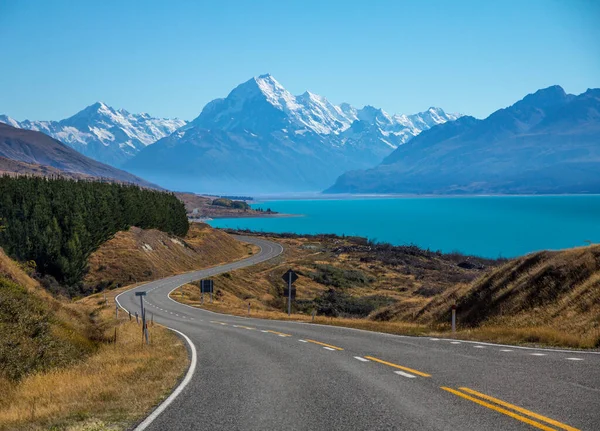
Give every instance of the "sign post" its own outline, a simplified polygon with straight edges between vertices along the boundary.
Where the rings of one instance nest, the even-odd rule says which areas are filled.
[[[214,302],[213,301],[213,295],[214,285],[213,280],[205,279],[207,280],[201,280],[201,301],[202,305],[204,302],[204,294],[205,292],[210,293],[210,303]]]
[[[142,343],[145,339],[146,344],[149,344],[148,333],[146,322],[146,318],[144,306],[143,301],[143,297],[147,295],[145,291],[140,291],[142,292],[135,292],[135,295],[140,297],[141,312],[142,322],[142,336],[143,334]]]
[[[292,284],[298,279],[298,275],[291,269],[290,269],[282,276],[283,280],[287,282],[288,286],[287,285],[288,307],[288,316],[292,315],[291,314],[291,307],[292,295],[294,292],[294,297],[295,295],[295,288],[293,293],[292,291]],[[285,290],[284,293],[285,295]]]
[[[451,320],[452,332],[455,333],[456,331],[456,305],[452,305],[452,315]]]

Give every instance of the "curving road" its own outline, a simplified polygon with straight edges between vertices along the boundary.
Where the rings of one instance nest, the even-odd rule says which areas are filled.
[[[156,321],[185,335],[197,353],[197,363],[173,396],[136,429],[153,430],[532,430],[600,430],[600,357],[599,353],[525,348],[433,338],[400,336],[295,322],[273,321],[222,315],[180,304],[169,298],[169,293],[182,284],[258,263],[278,256],[283,251],[279,244],[252,237],[238,237],[243,241],[261,246],[261,252],[244,260],[221,266],[158,280],[123,293],[117,299],[121,306],[133,313],[139,310],[139,299],[134,296],[135,291],[147,291],[146,305]]]

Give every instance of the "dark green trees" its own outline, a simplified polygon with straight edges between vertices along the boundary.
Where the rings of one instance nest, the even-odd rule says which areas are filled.
[[[40,273],[52,275],[64,284],[71,286],[76,285],[85,273],[88,257],[94,250],[118,231],[134,226],[142,228],[155,228],[181,237],[187,233],[188,223],[184,206],[173,194],[126,185],[99,182],[29,177],[5,177],[0,177],[0,244],[10,256],[20,261],[35,260]]]

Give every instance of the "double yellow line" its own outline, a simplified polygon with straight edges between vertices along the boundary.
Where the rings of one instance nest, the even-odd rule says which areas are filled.
[[[481,393],[466,387],[459,387],[460,391],[447,387],[441,387],[441,389],[485,407],[508,416],[542,430],[549,431],[556,431],[556,429],[548,426],[540,422],[530,419],[531,418],[553,425],[563,430],[570,431],[580,431],[580,430],[539,414],[509,403],[494,397]],[[508,410],[503,407],[513,410],[513,411]],[[522,414],[514,413],[517,412]]]

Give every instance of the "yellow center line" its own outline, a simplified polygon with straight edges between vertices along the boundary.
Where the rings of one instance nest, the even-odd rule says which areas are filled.
[[[344,349],[339,347],[328,344],[313,340],[309,339],[305,339],[305,341],[319,345],[327,347],[340,351],[344,350]]]
[[[365,359],[367,359],[387,365],[391,367],[397,368],[423,377],[431,377],[431,375],[423,372],[419,371],[406,367],[396,364],[379,359],[371,356],[365,356]]]
[[[509,403],[488,395],[481,393],[466,387],[458,388],[463,391],[477,396],[484,399],[491,401],[495,403],[512,409],[516,411],[553,425],[567,431],[580,431],[577,429],[552,419],[536,413],[515,405]]]
[[[282,336],[287,337],[292,336],[289,334],[287,334],[271,330],[267,330],[267,332]]]
[[[488,408],[497,412],[504,414],[522,422],[526,423],[532,426],[545,431],[556,431],[556,430],[538,422],[532,420],[526,417],[517,414],[497,406],[493,405],[481,400],[475,398],[453,389],[446,387],[441,387],[441,389],[468,400],[480,405]]]

